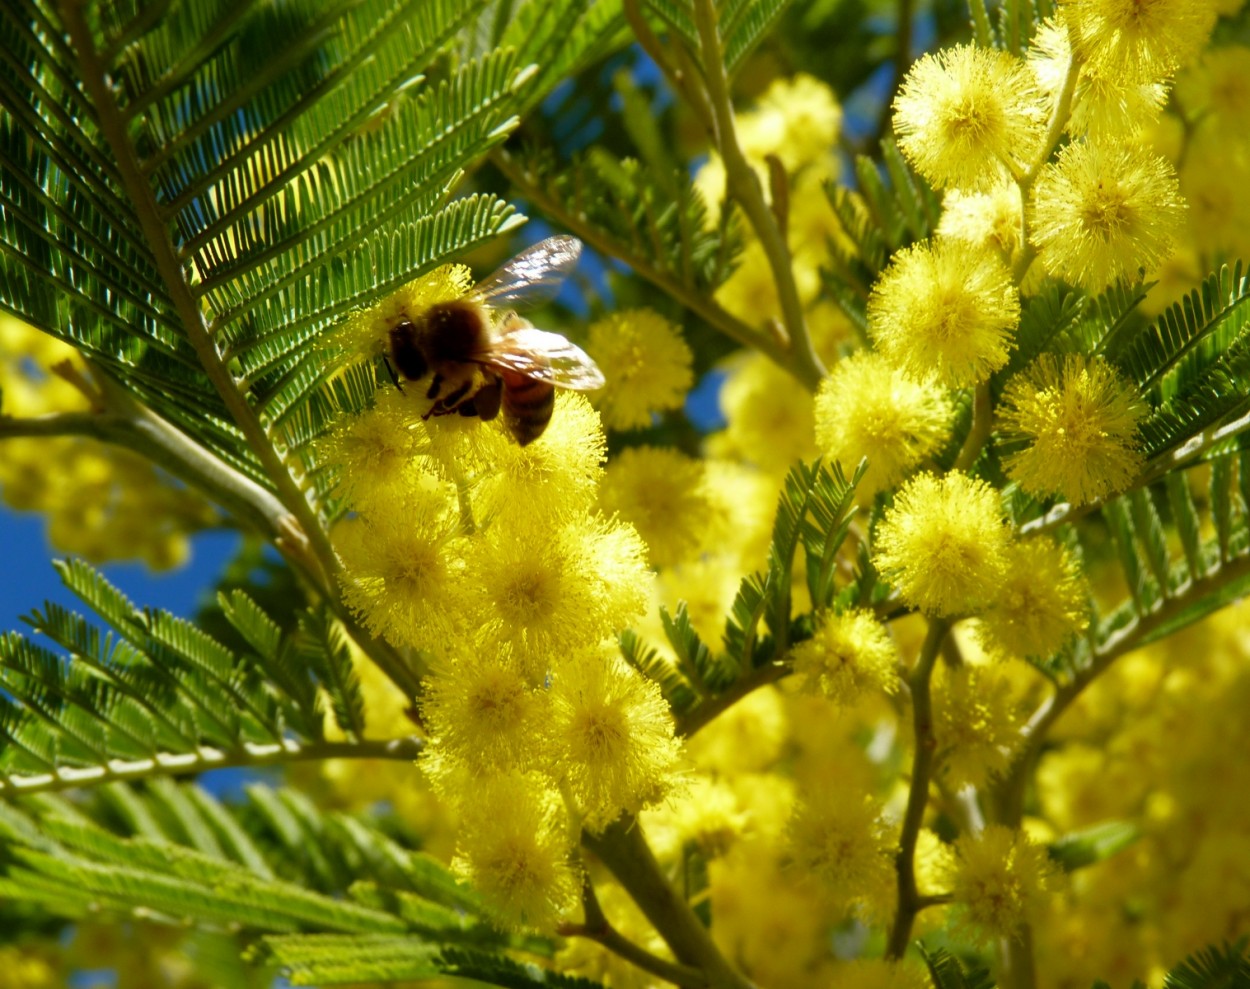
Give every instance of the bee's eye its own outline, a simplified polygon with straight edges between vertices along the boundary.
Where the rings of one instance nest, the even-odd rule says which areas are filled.
[[[390,333],[391,355],[396,368],[401,376],[409,380],[417,380],[425,376],[430,368],[416,340],[416,330],[410,322],[404,321],[392,329]]]

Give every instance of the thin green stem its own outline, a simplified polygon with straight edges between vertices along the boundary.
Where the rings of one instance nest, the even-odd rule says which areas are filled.
[[[624,937],[609,922],[600,905],[591,880],[587,877],[584,881],[583,892],[584,923],[563,925],[558,932],[564,937],[582,937],[593,941],[639,968],[685,989],[702,989],[708,982],[701,971],[693,967],[672,962],[654,955]]]
[[[915,918],[922,905],[916,879],[915,851],[929,797],[929,789],[936,751],[931,692],[931,676],[944,639],[950,627],[949,620],[932,618],[916,663],[909,678],[913,714],[914,744],[915,748],[907,803],[902,824],[896,861],[898,903],[886,950],[886,959],[901,959],[906,951]]]
[[[823,364],[813,348],[795,281],[791,256],[776,216],[766,202],[759,178],[748,162],[737,138],[734,113],[725,69],[714,0],[694,0],[694,18],[700,41],[700,56],[712,118],[712,139],[725,165],[728,188],[747,216],[768,259],[778,294],[793,364],[801,380],[820,380],[826,374]]]
[[[738,679],[723,692],[704,700],[677,720],[676,734],[680,737],[690,737],[719,715],[756,689],[781,680],[793,671],[788,662],[773,662],[755,669]]]
[[[967,472],[976,461],[991,433],[993,416],[992,398],[988,381],[977,385],[974,392],[972,425],[954,465],[954,469]]]
[[[712,989],[753,989],[752,984],[729,964],[714,943],[709,932],[685,900],[676,892],[663,873],[635,819],[626,815],[596,835],[583,831],[582,844],[601,860],[642,911],[667,944],[679,963],[699,970],[706,986]]]
[[[1036,985],[1036,964],[1034,954],[1032,928],[1025,923],[1013,937],[999,939],[998,950],[1000,962],[998,983],[1001,989],[1033,989]]]
[[[159,754],[155,757],[135,760],[113,759],[102,765],[85,767],[60,767],[38,774],[0,776],[0,796],[23,796],[115,782],[130,782],[157,777],[196,774],[216,769],[263,766],[304,761],[321,761],[329,759],[386,759],[412,762],[420,754],[424,743],[416,736],[380,741],[326,741],[303,743],[289,740],[268,744],[244,743],[239,749],[227,750],[204,746],[182,753]]]

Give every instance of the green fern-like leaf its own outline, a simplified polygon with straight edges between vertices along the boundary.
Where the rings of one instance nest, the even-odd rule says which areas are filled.
[[[1183,962],[1168,972],[1164,980],[1165,989],[1247,989],[1250,985],[1250,957],[1247,953],[1247,941],[1243,937],[1237,943],[1220,947],[1210,946],[1190,956]]]

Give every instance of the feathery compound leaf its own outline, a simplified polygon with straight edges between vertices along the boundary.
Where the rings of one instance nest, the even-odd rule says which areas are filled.
[[[980,967],[973,967],[966,970],[958,959],[942,948],[927,949],[921,944],[919,950],[927,965],[936,989],[994,989],[995,983],[987,969]]]
[[[626,629],[619,635],[619,643],[622,655],[628,663],[649,679],[658,684],[674,715],[684,713],[697,701],[697,695],[689,680],[680,670],[667,660],[655,649],[650,647],[632,630]]]
[[[714,658],[691,624],[686,604],[683,600],[678,604],[676,614],[670,614],[666,608],[660,607],[660,617],[665,633],[676,654],[679,668],[699,695],[705,696],[717,692],[733,680],[730,672]]]
[[[263,938],[263,956],[279,964],[291,985],[325,985],[387,981],[432,979],[442,975],[442,969],[435,963],[441,947],[410,936],[372,935],[280,935]]]
[[[253,765],[306,757],[307,746],[328,745],[349,756],[360,746],[381,751],[390,743],[362,742],[363,704],[344,640],[323,616],[307,618],[299,650],[275,638],[276,628],[241,592],[229,597],[227,612],[265,652],[237,656],[196,626],[162,612],[140,612],[100,575],[80,562],[60,567],[69,587],[100,614],[110,616],[120,638],[102,634],[86,620],[51,602],[28,618],[29,625],[69,653],[57,656],[15,633],[0,636],[0,734],[0,791],[21,793],[204,770],[226,765]],[[328,696],[349,737],[343,742],[325,742],[319,695]],[[169,812],[192,815],[192,807],[180,805]]]
[[[735,597],[724,633],[726,656],[734,662],[737,675],[758,665],[757,657],[757,636],[759,625],[769,607],[773,597],[772,574],[755,573],[744,578]]]
[[[1250,958],[1247,954],[1247,942],[1244,937],[1231,945],[1226,944],[1221,948],[1210,946],[1191,955],[1165,976],[1164,989],[1247,989],[1250,985]]]
[[[699,292],[709,293],[728,275],[732,261],[742,246],[735,226],[708,224],[706,204],[686,174],[658,174],[635,159],[619,159],[598,147],[565,165],[547,153],[532,153],[520,158],[504,154],[498,160],[506,174],[517,182],[537,205],[586,224],[585,235],[616,242],[611,251]]]

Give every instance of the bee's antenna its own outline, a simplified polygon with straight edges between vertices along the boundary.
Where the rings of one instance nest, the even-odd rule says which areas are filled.
[[[403,387],[388,357],[383,356],[383,361],[389,376],[396,387],[398,389],[403,393]]]

